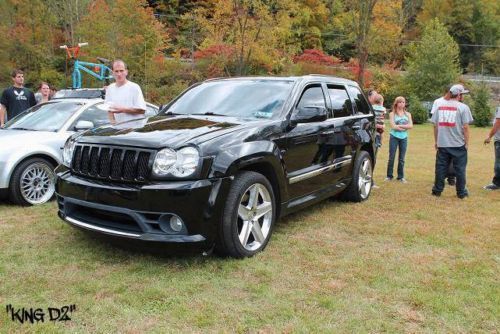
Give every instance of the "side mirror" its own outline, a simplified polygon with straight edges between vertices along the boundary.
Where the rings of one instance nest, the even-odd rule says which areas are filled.
[[[87,130],[93,128],[94,128],[94,123],[90,121],[87,121],[82,120],[78,121],[74,128],[75,128],[75,131],[82,131]]]
[[[300,107],[296,109],[291,118],[292,124],[304,123],[319,122],[327,120],[327,109],[324,107],[308,106]]]

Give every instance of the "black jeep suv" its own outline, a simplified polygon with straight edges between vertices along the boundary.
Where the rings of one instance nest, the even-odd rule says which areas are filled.
[[[355,82],[335,77],[313,75],[300,77],[250,77],[208,80],[191,87],[163,108],[158,116],[90,130],[69,139],[64,146],[64,164],[58,167],[56,190],[60,217],[71,225],[98,233],[150,242],[198,244],[234,257],[246,257],[264,249],[269,240],[276,221],[280,217],[334,195],[340,195],[352,201],[363,201],[369,197],[372,185],[372,173],[375,160],[374,135],[374,115],[361,90]]]

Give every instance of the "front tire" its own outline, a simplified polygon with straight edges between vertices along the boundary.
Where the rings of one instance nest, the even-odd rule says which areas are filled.
[[[373,166],[371,158],[368,152],[364,151],[360,151],[356,158],[355,163],[353,169],[352,180],[348,187],[345,190],[343,194],[345,199],[351,201],[356,202],[360,202],[366,200],[370,195],[373,183]]]
[[[270,239],[276,218],[276,207],[275,198],[271,184],[263,175],[255,172],[245,171],[238,174],[232,184],[226,201],[218,237],[216,244],[216,250],[220,253],[237,258],[251,257],[265,248]]]
[[[12,175],[9,190],[10,194],[9,195],[11,201],[16,204],[26,206],[43,204],[48,201],[53,197],[55,190],[55,178],[54,167],[48,160],[41,158],[32,158],[23,162],[18,166],[15,169]]]

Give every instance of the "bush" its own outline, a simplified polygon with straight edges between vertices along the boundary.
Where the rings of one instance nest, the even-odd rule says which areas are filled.
[[[409,108],[408,112],[409,111],[412,115],[412,119],[414,124],[423,124],[427,122],[428,118],[428,112],[421,102],[416,96],[412,95],[411,95],[408,100]]]
[[[489,125],[493,116],[493,112],[491,107],[489,103],[489,98],[490,90],[484,83],[480,83],[474,91],[472,96],[473,102],[473,106],[472,110],[474,119],[474,124],[479,127],[485,127]]]

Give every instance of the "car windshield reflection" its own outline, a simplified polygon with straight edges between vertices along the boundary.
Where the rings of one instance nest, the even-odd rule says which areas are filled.
[[[54,132],[60,130],[61,128],[68,120],[84,103],[79,102],[51,102],[43,104],[37,105],[27,110],[6,123],[4,129],[17,130],[40,131],[50,131]]]
[[[189,90],[176,101],[167,109],[162,111],[162,115],[203,115],[226,116],[245,118],[271,118],[274,114],[279,113],[293,86],[293,81],[281,80],[254,80],[221,81],[206,82]]]

